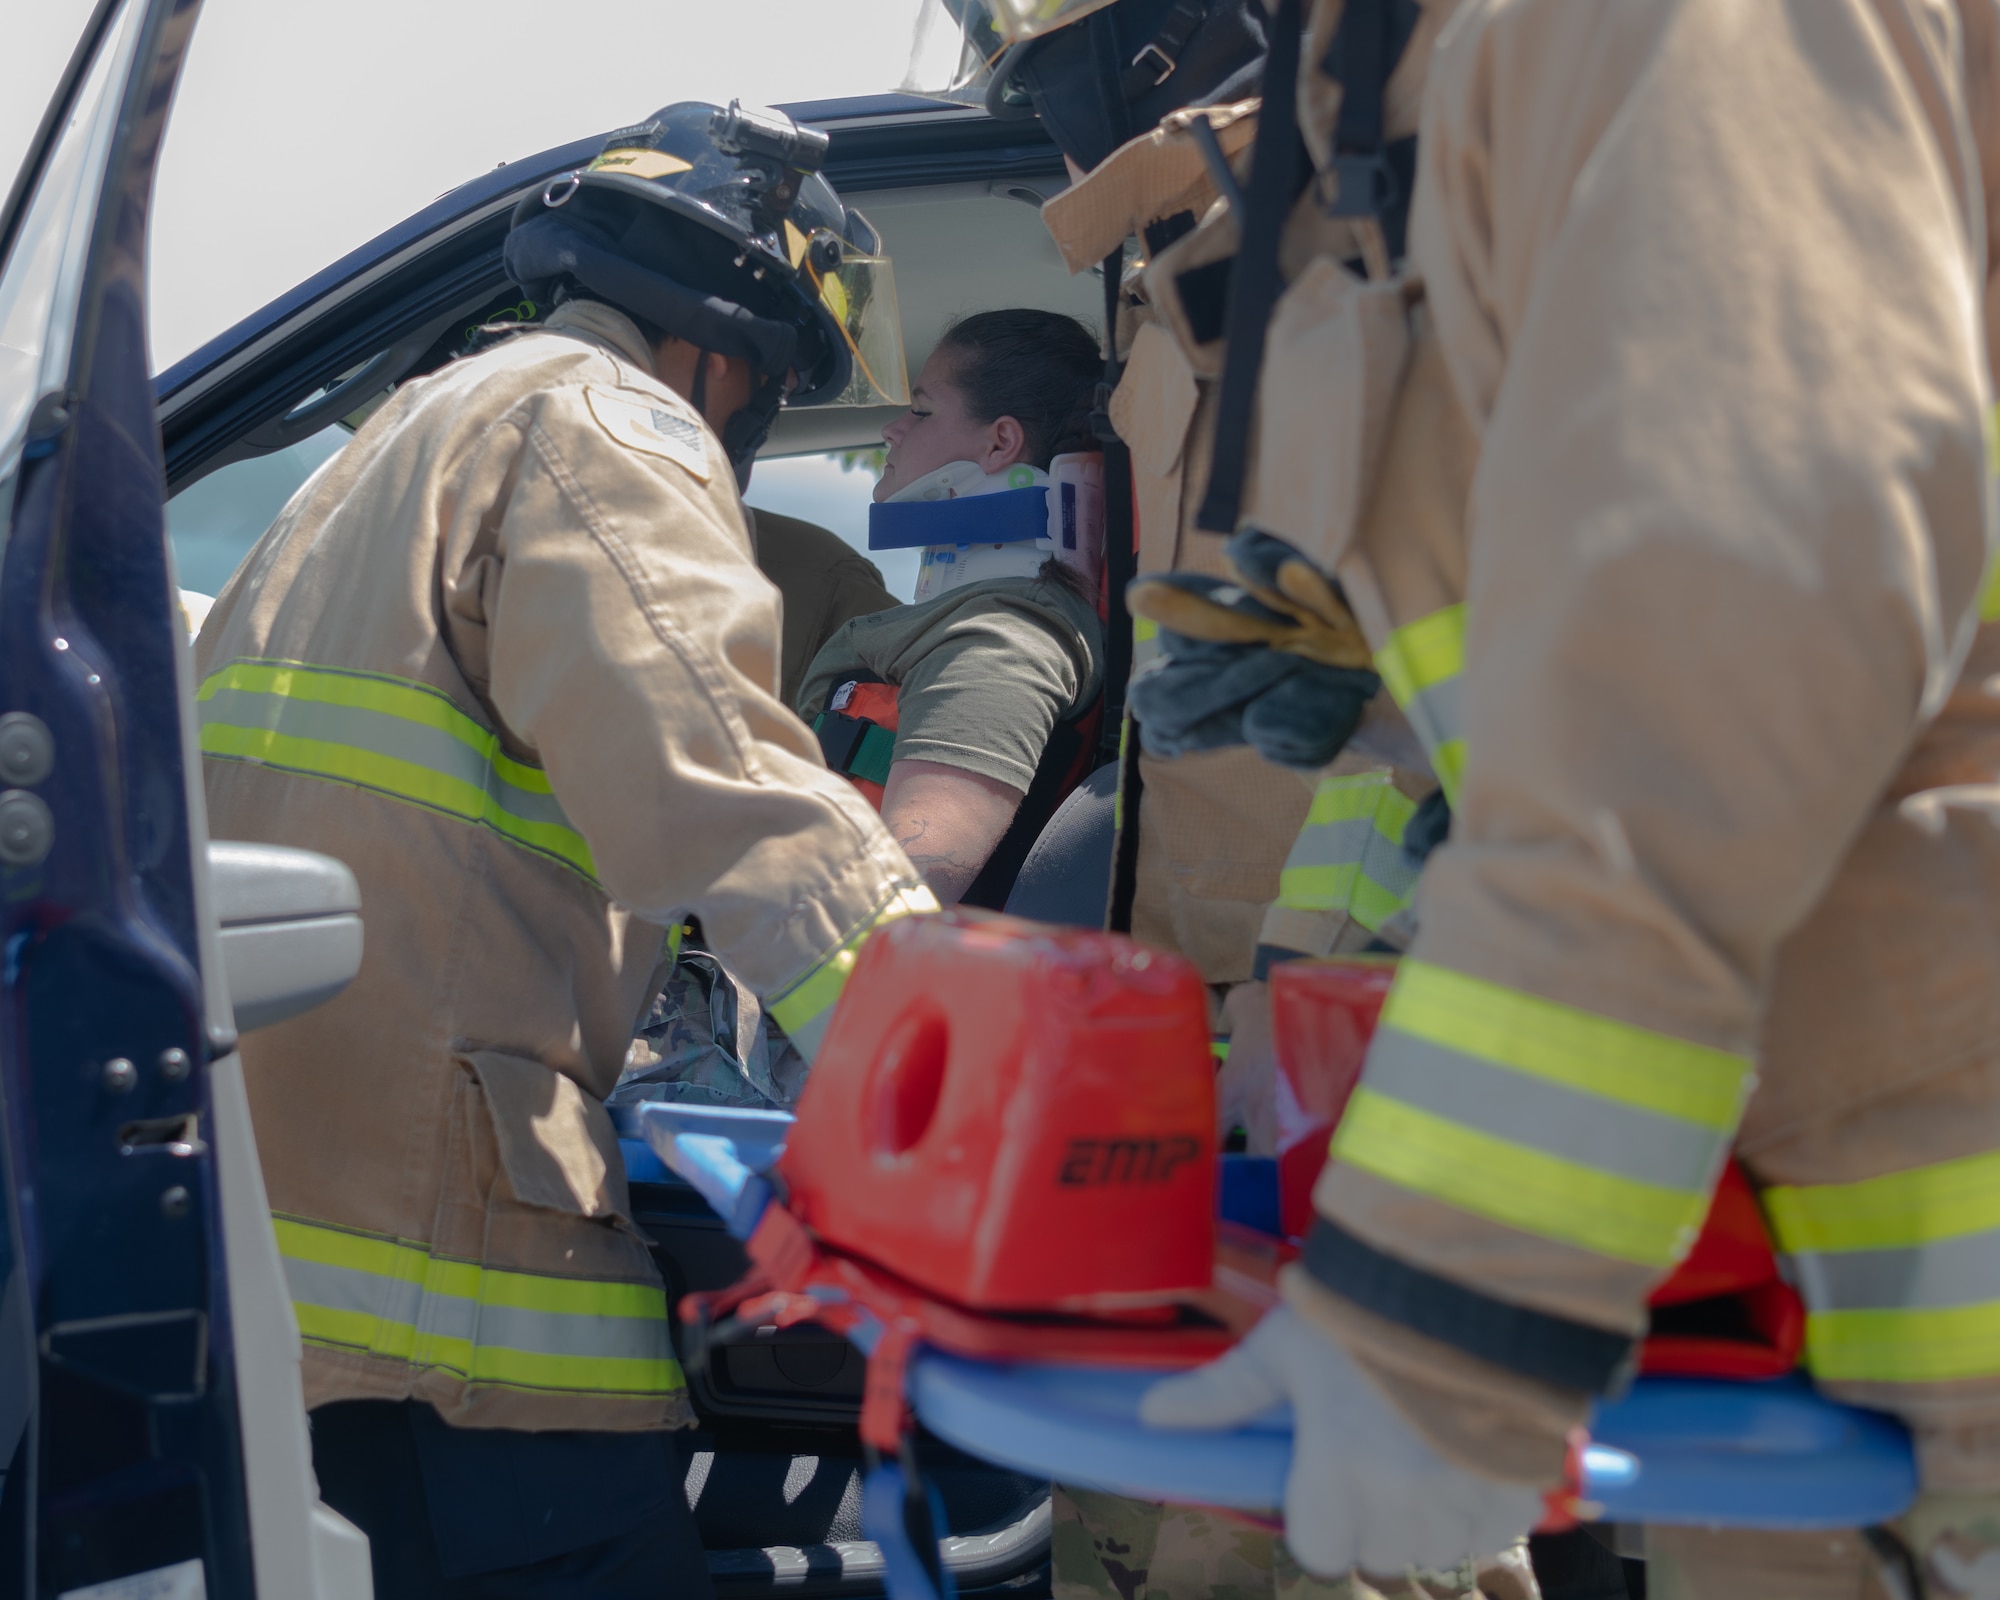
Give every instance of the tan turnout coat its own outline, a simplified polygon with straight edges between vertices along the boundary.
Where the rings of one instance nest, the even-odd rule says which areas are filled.
[[[1438,39],[1426,92],[1409,276],[1365,290],[1322,261],[1280,303],[1263,395],[1266,447],[1250,517],[1296,537],[1339,577],[1455,804],[1455,831],[1418,888],[1419,932],[1317,1197],[1337,1249],[1292,1285],[1441,1447],[1490,1472],[1549,1480],[1587,1385],[1516,1364],[1543,1325],[1628,1340],[1645,1326],[1644,1297],[1692,1238],[1713,1172],[1733,1146],[1752,1172],[1809,1305],[1808,1365],[1833,1392],[1905,1414],[1933,1488],[2000,1488],[2000,1232],[2000,643],[1981,595],[1994,529],[1985,438],[1996,110],[1993,0],[1620,0],[1464,0]],[[1268,418],[1316,404],[1329,436],[1315,460],[1357,464],[1314,530],[1297,528]],[[1309,333],[1346,358],[1311,377]]]
[[[627,318],[599,304],[571,303],[545,324],[403,387],[297,495],[220,596],[198,642],[207,798],[213,835],[319,849],[349,864],[361,884],[367,945],[360,977],[331,1004],[243,1040],[256,1131],[305,1343],[307,1404],[359,1397],[427,1399],[457,1425],[642,1430],[689,1420],[657,1273],[631,1220],[623,1168],[602,1099],[615,1083],[672,928],[690,913],[743,981],[780,1004],[916,878],[865,800],[825,769],[812,735],[778,699],[779,598],[756,568],[729,462],[697,412],[654,376],[648,348]]]

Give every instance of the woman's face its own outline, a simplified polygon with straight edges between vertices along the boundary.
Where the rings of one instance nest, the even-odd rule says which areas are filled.
[[[964,393],[953,379],[952,353],[940,346],[926,362],[913,389],[911,407],[884,428],[882,436],[887,446],[886,465],[872,497],[879,503],[941,467],[960,461],[972,461],[990,475],[1022,459],[1026,439],[1018,420],[1008,416],[981,423],[971,415]]]

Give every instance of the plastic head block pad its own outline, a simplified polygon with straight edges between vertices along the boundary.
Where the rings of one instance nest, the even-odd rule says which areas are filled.
[[[1395,974],[1395,960],[1377,957],[1341,957],[1290,961],[1273,967],[1269,979],[1274,1048],[1279,1068],[1277,1134],[1281,1226],[1287,1237],[1303,1237],[1313,1218],[1311,1191],[1328,1154],[1332,1134],[1360,1077],[1366,1053]]]
[[[973,1309],[1103,1311],[1142,1297],[1208,1286],[1215,1241],[1214,1087],[1205,992],[1192,965],[1118,937],[957,910],[899,921],[866,942],[823,1042],[778,1170],[790,1208],[823,1242],[873,1261],[930,1293]]]

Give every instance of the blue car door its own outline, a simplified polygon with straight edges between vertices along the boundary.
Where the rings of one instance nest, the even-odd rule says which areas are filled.
[[[0,217],[0,908],[6,947],[0,977],[0,1196],[5,1200],[0,1336],[0,1595],[248,1597],[254,1590],[208,1065],[233,1045],[232,1011],[207,968],[199,778],[183,715],[189,670],[163,534],[163,473],[145,330],[147,220],[156,159],[200,0],[101,0]]]

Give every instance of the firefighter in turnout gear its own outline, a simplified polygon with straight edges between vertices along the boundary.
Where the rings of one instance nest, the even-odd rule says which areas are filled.
[[[969,48],[954,54],[920,32],[919,53],[967,71],[956,90],[1001,115],[1037,114],[1071,161],[1074,183],[1044,208],[1044,219],[1072,272],[1101,265],[1116,293],[1111,321],[1124,373],[1108,409],[1129,458],[1139,572],[1159,604],[1133,599],[1136,665],[1156,664],[1160,635],[1204,595],[1233,587],[1224,534],[1200,526],[1223,364],[1219,301],[1189,320],[1175,292],[1176,260],[1223,198],[1227,161],[1244,157],[1254,132],[1267,29],[1265,7],[1236,0],[1043,7],[1024,33],[1020,6],[945,3]],[[1218,661],[1192,665],[1184,680],[1218,701],[1196,709],[1162,706],[1128,755],[1121,791],[1126,848],[1134,862],[1128,900],[1113,912],[1138,940],[1187,955],[1226,998],[1220,1024],[1233,1039],[1218,1088],[1224,1111],[1242,1114],[1255,1144],[1269,1128],[1272,1075],[1262,970],[1268,959],[1368,946],[1413,872],[1401,860],[1402,794],[1393,789],[1388,759],[1424,760],[1398,718],[1378,756],[1304,749],[1325,739],[1317,728],[1291,749],[1250,750],[1216,726],[1245,714]],[[1054,1572],[1059,1596],[1142,1593],[1178,1600],[1284,1592],[1317,1600],[1363,1600],[1375,1592],[1359,1579],[1305,1574],[1271,1535],[1184,1507],[1163,1507],[1057,1486]],[[1426,1576],[1427,1594],[1532,1595],[1525,1554],[1512,1550]],[[1358,706],[1375,686],[1366,644],[1343,608],[1344,630],[1326,673],[1283,672],[1289,693],[1336,683],[1339,697]],[[1095,70],[1104,61],[1151,63],[1106,85]],[[1425,772],[1395,774],[1417,798],[1437,787]],[[1414,131],[1414,96],[1402,96],[1396,114]],[[1002,34],[1015,41],[981,79]],[[1127,238],[1138,239],[1137,260],[1126,264]],[[1134,679],[1135,706],[1153,679]]]
[[[1899,1533],[1938,1594],[1992,1550],[2000,1483],[2000,1257],[1989,1244],[2000,1159],[1993,1118],[2000,746],[1991,654],[1989,219],[2000,168],[2000,20],[1991,1],[1851,0],[1744,10],[1711,0],[1600,8],[1461,0],[1429,59],[1405,271],[1389,276],[1320,252],[1274,274],[1254,435],[1240,439],[1234,525],[1284,540],[1344,587],[1388,691],[1452,806],[1452,834],[1423,868],[1414,936],[1316,1196],[1320,1215],[1281,1310],[1216,1368],[1161,1385],[1145,1409],[1160,1424],[1217,1425],[1288,1395],[1299,1423],[1289,1508],[1292,1546],[1309,1568],[1429,1563],[1527,1526],[1592,1398],[1625,1381],[1650,1290],[1687,1250],[1731,1148],[1746,1165],[1808,1305],[1807,1367],[1832,1395],[1899,1413],[1914,1430],[1925,1493]],[[1305,7],[1295,114],[1312,165],[1260,195],[1258,148],[1242,228],[1382,171],[1382,96],[1367,63],[1398,9],[1350,0]],[[1650,1593],[1691,1597],[1877,1593],[1870,1542],[1850,1536],[1649,1531]]]
[[[1751,1175],[1808,1306],[1807,1367],[1830,1394],[1902,1415],[1915,1435],[1925,1495],[1896,1532],[1935,1593],[1966,1593],[2000,1548],[2000,1270],[1994,1040],[2000,1036],[2000,743],[1986,410],[1992,398],[1993,203],[2000,186],[2000,22],[1993,0],[1815,0],[1743,9],[1720,0],[1577,7],[1550,0],[1289,0],[1276,6],[1256,136],[1230,144],[1226,116],[1154,139],[1223,196],[1146,270],[1160,322],[1133,341],[1120,422],[1136,458],[1221,386],[1196,521],[1219,536],[1277,538],[1341,586],[1383,679],[1356,742],[1431,775],[1453,816],[1414,896],[1415,933],[1316,1197],[1320,1216],[1281,1311],[1216,1368],[1160,1385],[1145,1409],[1161,1425],[1225,1425],[1289,1397],[1299,1430],[1288,1509],[1292,1550],[1313,1571],[1441,1565],[1528,1527],[1591,1401],[1629,1373],[1649,1291],[1688,1249],[1731,1149]],[[1891,1593],[1861,1536],[1649,1532],[1650,1593],[1689,1597]],[[1171,190],[1161,156],[1142,185],[1090,205],[1095,172],[1049,208],[1051,225],[1089,219],[1075,262]],[[1010,39],[1098,12],[1085,4],[995,10]]]
[[[602,1099],[615,1083],[674,931],[691,915],[809,1058],[861,942],[888,920],[935,905],[900,849],[779,698],[778,596],[756,568],[738,486],[780,405],[906,400],[893,288],[877,237],[816,172],[826,137],[772,114],[682,103],[612,137],[596,160],[521,204],[506,246],[508,272],[546,316],[399,390],[294,498],[219,597],[197,644],[208,813],[219,836],[323,850],[354,868],[369,918],[361,976],[324,1010],[249,1037],[242,1048],[273,1211],[301,1333],[322,1493],[375,1541],[377,1594],[702,1594],[708,1582],[667,1432],[693,1420],[657,1271],[631,1216],[622,1164]]]

